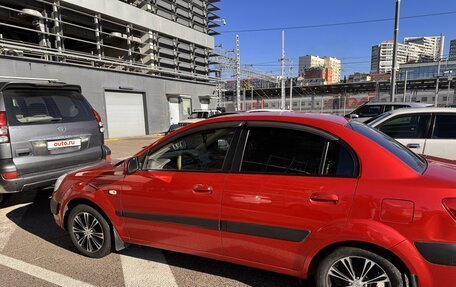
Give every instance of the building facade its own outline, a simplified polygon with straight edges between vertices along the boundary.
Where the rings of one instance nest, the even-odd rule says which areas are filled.
[[[318,69],[331,69],[331,76],[326,78],[328,84],[339,83],[341,78],[341,62],[339,59],[332,57],[324,57],[322,58],[318,56],[306,55],[308,56],[303,56],[299,57],[299,69],[300,75],[305,76],[306,70],[313,69],[313,70]],[[324,73],[324,71],[321,72]]]
[[[440,43],[444,43],[444,37],[436,36],[432,37],[409,37],[404,39],[404,43],[398,43],[397,48],[397,65],[414,62],[430,62],[435,61],[439,58],[440,48]],[[371,56],[371,73],[378,74],[391,73],[392,69],[394,41],[385,41],[372,47]]]
[[[154,0],[150,1],[132,0],[3,0],[0,9],[0,77],[21,77],[51,79],[80,85],[85,96],[102,117],[107,129],[107,137],[134,136],[164,131],[173,123],[185,118],[192,109],[215,107],[216,80],[211,73],[209,58],[214,48],[214,39],[218,8],[214,3],[219,0]],[[137,121],[140,125],[134,132],[125,129],[118,121],[120,117]]]
[[[417,45],[422,49],[420,61],[438,61],[439,58],[443,58],[443,48],[441,51],[441,45],[444,46],[444,42],[445,38],[444,36],[430,36],[426,37],[406,37],[404,40],[404,44],[413,44]]]
[[[456,61],[456,39],[454,40],[452,40],[450,44],[449,61]]]
[[[351,75],[349,75],[348,79],[348,83],[353,83],[368,82],[372,80],[372,78],[370,74],[364,73],[355,73]]]
[[[401,65],[399,71],[400,76],[399,77],[400,80],[405,80],[407,73],[407,80],[413,80],[432,79],[438,76],[442,78],[456,77],[456,61],[447,61],[441,62],[440,73],[438,75],[438,62],[417,63],[405,64]]]

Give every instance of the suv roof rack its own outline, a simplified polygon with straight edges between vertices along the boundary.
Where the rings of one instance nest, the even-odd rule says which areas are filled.
[[[18,80],[22,80],[39,81],[43,81],[51,83],[62,83],[57,79],[52,79],[40,78],[22,77],[4,76],[0,76],[0,79],[5,79]]]

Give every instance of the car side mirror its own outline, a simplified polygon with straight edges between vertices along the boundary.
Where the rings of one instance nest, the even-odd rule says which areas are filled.
[[[127,163],[127,171],[126,169],[127,174],[132,174],[138,171],[139,169],[139,161],[137,157],[132,157],[134,158],[130,158]]]
[[[350,119],[358,119],[359,117],[359,115],[357,114],[350,114]]]

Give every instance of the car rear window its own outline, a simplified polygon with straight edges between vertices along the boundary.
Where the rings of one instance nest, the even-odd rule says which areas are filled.
[[[424,173],[427,167],[427,161],[404,146],[403,145],[387,135],[364,124],[355,121],[351,121],[348,125],[352,129],[362,135],[372,140],[393,154],[413,169],[419,173]]]
[[[93,120],[94,116],[91,111],[91,107],[82,96],[77,91],[55,90],[11,90],[5,92],[4,96],[8,120],[9,125],[14,126],[56,123],[67,123]]]

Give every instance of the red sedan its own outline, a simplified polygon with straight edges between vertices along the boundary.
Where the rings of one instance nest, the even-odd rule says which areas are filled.
[[[189,126],[167,136],[138,153],[128,160],[115,163],[108,162],[62,176],[57,182],[50,207],[58,225],[68,231],[75,246],[83,255],[99,258],[130,243],[150,246],[222,260],[305,278],[313,277],[319,287],[342,286],[385,287],[416,286],[435,287],[456,286],[456,166],[438,161],[426,161],[387,136],[364,125],[333,116],[288,113],[242,114],[215,118]]]

